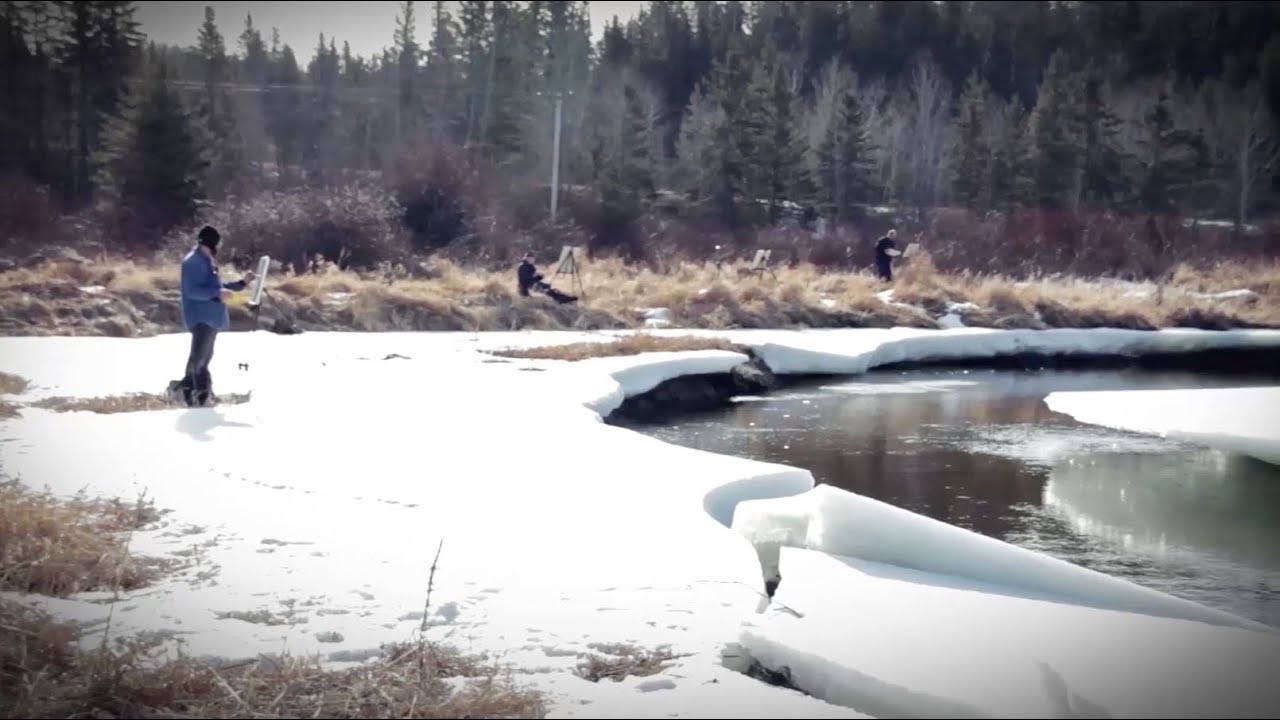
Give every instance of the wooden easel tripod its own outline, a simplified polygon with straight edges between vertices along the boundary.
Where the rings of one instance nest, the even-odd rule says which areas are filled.
[[[585,300],[585,294],[578,268],[576,257],[576,249],[572,246],[563,246],[556,270],[552,277],[557,277],[563,274],[571,276],[571,293],[581,300]]]

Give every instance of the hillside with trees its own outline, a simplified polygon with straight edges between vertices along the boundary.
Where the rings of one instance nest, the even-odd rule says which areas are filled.
[[[890,225],[926,244],[943,270],[1149,275],[1173,262],[1276,254],[1280,188],[1280,4],[1269,2],[654,2],[628,22],[613,21],[593,43],[586,2],[404,2],[385,50],[372,58],[355,55],[341,37],[317,37],[312,47],[292,48],[247,15],[237,37],[224,37],[210,8],[190,47],[160,46],[141,34],[131,1],[0,3],[0,168],[4,182],[0,230],[5,245],[28,253],[44,244],[87,242],[140,254],[188,240],[197,222],[216,222],[238,250],[297,260],[316,252],[357,266],[433,253],[495,267],[511,264],[525,248],[587,243],[593,252],[651,264],[710,257],[715,248],[773,247],[778,258],[858,268],[869,263],[869,244]],[[552,218],[552,182],[558,118],[560,154]]]

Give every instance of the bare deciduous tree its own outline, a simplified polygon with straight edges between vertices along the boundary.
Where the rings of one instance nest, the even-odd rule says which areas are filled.
[[[911,201],[920,208],[936,204],[943,187],[947,161],[945,150],[950,129],[951,95],[949,85],[934,61],[926,55],[918,58],[913,68],[907,96],[906,154],[911,172]]]
[[[1209,81],[1201,89],[1193,116],[1195,122],[1204,135],[1214,167],[1221,173],[1224,200],[1228,200],[1237,229],[1248,221],[1257,192],[1274,171],[1280,159],[1280,147],[1264,96],[1256,82],[1238,90],[1218,81]]]

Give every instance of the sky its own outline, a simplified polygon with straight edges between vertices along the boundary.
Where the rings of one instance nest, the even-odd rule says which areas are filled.
[[[400,13],[401,1],[366,0],[359,2],[317,1],[271,2],[184,2],[162,1],[138,2],[136,18],[140,23],[140,30],[156,42],[178,45],[194,45],[206,6],[212,7],[229,53],[239,53],[237,39],[243,28],[246,15],[252,14],[254,24],[269,44],[271,27],[279,27],[281,42],[290,45],[300,57],[308,55],[316,45],[321,32],[328,39],[336,36],[337,48],[341,48],[343,41],[349,42],[354,54],[369,57],[392,43],[396,17]],[[594,39],[598,39],[614,14],[625,22],[647,3],[639,1],[620,1],[604,2],[596,0],[589,5]],[[417,38],[425,45],[431,33],[432,2],[415,2]],[[449,3],[457,18],[457,2]]]

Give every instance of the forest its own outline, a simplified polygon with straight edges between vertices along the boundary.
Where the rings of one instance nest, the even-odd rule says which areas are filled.
[[[0,243],[25,253],[55,243],[88,243],[135,255],[188,245],[199,223],[216,223],[237,250],[299,260],[316,253],[355,267],[434,254],[491,266],[509,266],[526,249],[574,244],[649,265],[757,247],[775,247],[775,258],[857,268],[870,262],[870,245],[890,226],[928,246],[943,270],[1144,274],[1180,261],[1276,254],[1280,203],[1280,2],[656,1],[625,23],[615,17],[593,43],[587,2],[476,0],[402,4],[385,49],[373,58],[354,55],[341,37],[319,36],[310,48],[292,48],[247,15],[236,37],[224,37],[211,7],[185,47],[159,45],[141,33],[132,1],[0,3]]]

